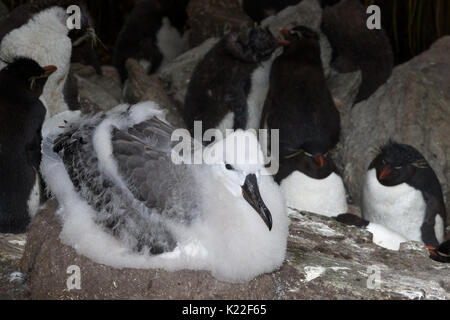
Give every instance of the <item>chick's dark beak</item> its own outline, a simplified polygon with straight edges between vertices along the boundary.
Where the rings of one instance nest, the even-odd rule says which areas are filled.
[[[249,203],[260,216],[271,232],[273,224],[272,221],[272,216],[269,210],[266,206],[262,199],[259,189],[256,175],[253,174],[248,175],[244,184],[242,187],[243,195],[244,199]]]
[[[57,67],[53,65],[51,65],[43,67],[44,71],[44,72],[43,76],[47,78],[55,72],[57,71]]]

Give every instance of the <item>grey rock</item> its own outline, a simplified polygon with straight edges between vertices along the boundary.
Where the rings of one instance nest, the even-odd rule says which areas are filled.
[[[156,103],[167,111],[166,118],[174,127],[179,128],[185,127],[184,123],[175,102],[169,96],[166,91],[164,84],[158,76],[154,74],[152,75],[148,75],[139,63],[135,59],[130,59],[126,62],[126,66],[129,77],[125,86],[125,91],[124,93],[125,99],[128,103],[133,104],[144,101],[152,101]]]
[[[121,100],[122,90],[121,82],[118,74],[115,68],[111,66],[102,66],[103,75],[98,75],[92,66],[87,66],[77,63],[73,63],[71,67],[78,84],[78,89],[80,98],[81,110],[86,113],[102,111],[106,111],[120,104]]]
[[[334,72],[328,77],[327,82],[333,97],[335,99],[336,105],[340,112],[342,117],[344,117],[349,114],[351,110],[360,87],[362,80],[362,76],[360,71],[349,73],[340,73]]]
[[[13,234],[0,234],[0,253],[3,258],[12,261],[16,261],[22,258],[26,243],[27,239],[25,234],[11,235]]]
[[[175,101],[178,107],[182,108],[190,81],[195,68],[197,65],[219,40],[218,38],[211,38],[202,43],[201,45],[185,53],[178,57],[168,65],[163,68],[162,69],[159,74],[161,80],[165,83],[168,93]]]
[[[265,27],[269,27],[274,34],[278,33],[280,29],[285,28],[292,28],[298,25],[302,25],[307,26],[314,30],[320,30],[320,26],[322,17],[322,10],[317,0],[304,0],[295,6],[290,6],[281,11],[277,14],[269,17],[262,21],[261,25]]]
[[[29,287],[23,282],[24,278],[20,278],[20,262],[24,252],[27,238],[25,234],[15,235],[0,234],[0,300],[5,300],[28,299],[29,295]]]
[[[447,212],[450,212],[450,85],[449,77],[450,73],[450,35],[439,40],[427,51],[408,62],[395,68],[392,76],[386,84],[379,88],[371,98],[356,105],[349,116],[345,120],[343,128],[344,144],[345,181],[356,201],[359,201],[362,183],[367,169],[374,157],[373,150],[386,142],[390,137],[401,143],[407,143],[420,150],[430,163],[440,180],[446,200]]]
[[[400,251],[403,252],[414,252],[421,255],[425,257],[428,257],[429,255],[429,251],[422,243],[418,242],[411,241],[411,242],[402,243],[400,246]]]
[[[62,244],[59,239],[61,229],[59,220],[55,214],[57,204],[53,201],[31,224],[25,254],[21,264],[22,270],[27,276],[32,299],[235,299],[424,299],[450,299],[450,293],[447,279],[450,269],[450,265],[440,264],[433,261],[416,249],[397,252],[385,250],[371,243],[372,236],[369,232],[353,227],[348,227],[328,218],[306,213],[293,213],[286,261],[280,270],[260,276],[248,283],[229,283],[219,282],[207,272],[191,271],[168,272],[163,270],[114,269],[104,265],[99,265],[77,254],[75,250]],[[72,265],[79,266],[81,271],[81,290],[67,290],[66,284],[68,276],[67,268]],[[379,273],[379,283],[369,281],[374,273]]]

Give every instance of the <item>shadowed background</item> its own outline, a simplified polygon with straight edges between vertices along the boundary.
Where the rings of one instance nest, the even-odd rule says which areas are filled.
[[[391,40],[395,55],[396,64],[402,63],[427,50],[434,41],[442,36],[450,33],[450,1],[446,0],[361,0],[362,4],[368,5],[375,4],[380,6],[382,11],[382,23]],[[97,33],[108,49],[108,52],[99,46],[99,55],[103,64],[110,64],[113,47],[118,34],[127,16],[135,4],[141,0],[88,0],[87,5],[96,24]],[[10,9],[31,0],[2,0]]]

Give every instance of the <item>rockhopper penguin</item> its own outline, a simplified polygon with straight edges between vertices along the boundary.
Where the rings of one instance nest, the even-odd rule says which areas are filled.
[[[188,49],[188,33],[186,32],[187,18],[186,7],[189,0],[146,0],[138,3],[131,13],[120,33],[116,44],[113,59],[113,64],[118,70],[123,82],[127,79],[126,63],[127,59],[132,58],[137,59],[149,74],[156,72],[160,68]]]
[[[223,131],[227,129],[259,129],[262,110],[269,87],[270,68],[278,48],[280,44],[268,29],[260,28],[249,28],[238,32],[233,32],[228,34],[214,47],[210,51],[195,69],[189,85],[185,101],[184,112],[184,120],[189,130],[193,133],[194,121],[201,121],[204,131],[211,129],[219,129]]]
[[[326,83],[321,60],[319,38],[318,34],[309,28],[299,25],[291,30],[282,30],[288,43],[284,48],[284,52],[273,63],[270,79],[270,89],[265,104],[261,127],[280,130],[280,168],[275,178],[284,191],[288,206],[294,209],[308,211],[329,216],[347,212],[346,190],[332,159],[332,155],[339,141],[340,131],[340,116]]]
[[[365,6],[358,0],[342,0],[336,5],[326,7],[323,12],[321,29],[328,39],[333,49],[332,67],[341,73],[346,73],[361,70],[362,74],[362,83],[355,99],[354,104],[358,103],[369,98],[376,90],[388,80],[392,73],[394,62],[394,55],[389,38],[384,30],[371,30],[367,28],[367,21],[368,17]]]
[[[409,240],[422,242],[432,250],[439,246],[444,240],[446,213],[442,190],[438,178],[422,154],[411,146],[391,141],[381,148],[380,152],[370,166],[363,187],[362,205],[363,217],[368,221],[382,225],[389,228]]]
[[[82,7],[81,25],[81,29],[74,29],[70,30],[68,35],[72,42],[73,48],[71,58],[71,63],[80,63],[92,66],[98,75],[102,75],[103,73],[97,53],[95,49],[97,45],[101,41],[96,35],[93,22],[92,22],[87,10]],[[71,67],[63,91],[64,99],[70,110],[80,110],[80,100],[78,86],[78,81]]]
[[[40,67],[35,61],[25,58],[17,58],[0,71],[0,233],[24,233],[31,217],[36,214],[40,204],[40,186],[38,173],[41,160],[41,144],[42,138],[41,131],[42,125],[45,119],[46,109],[39,99],[49,76],[58,70],[55,66]]]
[[[0,26],[0,58],[4,60],[11,60],[18,55],[32,59],[41,65],[54,64],[58,69],[48,81],[41,98],[48,111],[47,117],[69,109],[66,97],[70,95],[66,84],[70,68],[72,49],[72,41],[77,41],[76,34],[83,36],[79,33],[74,33],[66,26],[69,15],[66,11],[69,6],[79,4],[79,0],[41,0],[21,5],[12,11]],[[6,66],[0,62],[0,69]]]
[[[97,36],[95,32],[94,24],[86,9],[83,7],[81,19],[81,29],[74,29],[70,30],[68,35],[72,42],[73,46],[71,61],[73,63],[77,62],[92,66],[95,70],[98,75],[102,75],[103,73],[99,59],[95,49],[96,46],[100,40]]]

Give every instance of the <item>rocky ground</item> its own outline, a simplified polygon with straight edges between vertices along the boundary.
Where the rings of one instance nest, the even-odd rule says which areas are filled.
[[[309,213],[291,213],[292,222],[286,262],[279,271],[261,276],[248,284],[232,284],[219,282],[206,272],[183,271],[171,273],[160,270],[116,270],[90,261],[59,241],[60,225],[55,213],[56,203],[51,201],[30,227],[25,248],[25,236],[0,236],[0,299],[262,299],[450,299],[450,266],[433,262],[421,244],[405,243],[399,253],[387,250],[372,244],[370,233]],[[447,199],[450,199],[450,148],[448,144],[450,116],[449,58],[450,37],[443,37],[428,51],[411,61],[394,69],[392,77],[369,99],[351,108],[362,81],[361,72],[338,73],[330,69],[331,49],[327,39],[322,36],[322,54],[329,85],[341,111],[343,122],[342,150],[337,159],[354,203],[353,211],[358,213],[359,193],[364,172],[373,156],[370,151],[390,137],[415,146],[420,149],[431,163],[440,178]],[[75,64],[72,68],[80,88],[81,106],[86,113],[107,110],[125,100],[133,103],[150,99],[169,109],[169,121],[178,127],[184,126],[178,114],[183,103],[190,77],[197,63],[218,40],[224,30],[216,27],[225,24],[234,28],[247,20],[235,20],[239,16],[226,14],[225,6],[237,9],[234,1],[209,1],[211,6],[200,6],[205,0],[193,0],[190,9],[193,29],[201,26],[194,22],[209,18],[208,29],[198,31],[191,41],[192,49],[161,70],[158,75],[147,76],[136,61],[131,60],[126,64],[131,78],[123,89],[113,67],[103,66],[103,76],[98,76],[91,67]],[[299,6],[289,8],[263,23],[276,32],[280,27],[297,22],[317,29],[320,24],[321,10],[315,0],[304,0]],[[68,278],[67,267],[77,265],[81,270],[81,290],[68,291],[66,284]]]
[[[29,299],[30,293],[28,286],[25,282],[24,276],[20,271],[20,262],[24,252],[26,241],[26,235],[6,235],[0,234],[0,300],[21,299]]]
[[[55,212],[57,204],[51,201],[48,206],[32,223],[24,256],[21,262],[21,270],[27,275],[26,282],[29,286],[32,299],[251,299],[434,299],[450,299],[450,265],[437,263],[429,259],[428,252],[420,243],[404,243],[399,253],[383,249],[373,244],[371,234],[358,228],[348,227],[331,219],[307,213],[292,212],[291,217],[292,222],[286,261],[280,270],[260,276],[249,283],[237,284],[219,282],[207,272],[188,271],[170,272],[162,270],[144,270],[124,269],[120,270],[97,264],[82,256],[78,255],[74,249],[59,242],[60,224]],[[68,290],[67,281],[70,275],[66,272],[71,265],[79,266],[81,273],[80,290]]]

